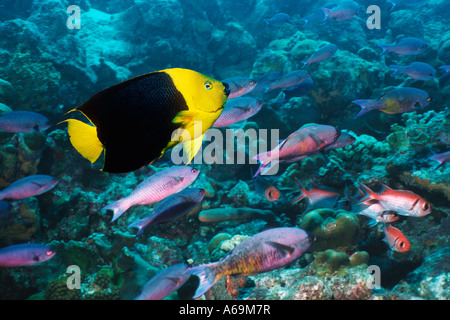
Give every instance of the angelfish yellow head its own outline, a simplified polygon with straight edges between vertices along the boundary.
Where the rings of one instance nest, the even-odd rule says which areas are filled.
[[[217,117],[218,117],[226,102],[230,91],[229,86],[213,78],[189,69],[174,68],[172,69],[161,70],[170,75],[173,81],[175,86],[181,93],[185,99],[190,111],[193,112],[218,113]]]

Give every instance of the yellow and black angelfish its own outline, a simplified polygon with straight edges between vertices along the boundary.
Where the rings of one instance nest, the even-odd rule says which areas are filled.
[[[97,93],[86,102],[78,107],[70,111],[80,111],[90,121],[91,125],[75,119],[67,119],[62,122],[68,122],[68,131],[71,143],[80,154],[93,163],[98,159],[104,149],[104,159],[102,171],[116,173],[130,172],[149,164],[160,157],[167,150],[175,146],[184,138],[183,147],[191,161],[201,146],[201,141],[206,130],[212,126],[222,111],[230,91],[228,85],[207,76],[191,70],[178,68],[174,68],[148,73],[122,82]],[[201,130],[194,130],[194,123],[201,123]],[[185,133],[189,133],[190,140],[186,140]]]

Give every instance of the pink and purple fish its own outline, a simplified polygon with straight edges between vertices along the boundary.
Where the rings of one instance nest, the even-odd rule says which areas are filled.
[[[253,79],[251,79],[247,77],[234,77],[223,80],[223,82],[228,84],[230,90],[230,94],[228,95],[228,99],[232,99],[235,98],[240,97],[247,94],[253,90],[257,84],[257,82]]]
[[[112,222],[119,218],[122,214],[132,206],[137,205],[143,205],[155,203],[160,201],[175,193],[179,192],[192,184],[199,174],[199,170],[188,166],[174,166],[158,172],[141,182],[130,195],[114,202],[104,207],[102,210],[112,211],[113,215]]]
[[[141,291],[139,295],[134,300],[161,300],[163,299],[178,289],[189,279],[190,275],[184,273],[188,269],[188,265],[184,263],[179,263],[165,269],[161,271],[152,278],[143,286]]]
[[[315,239],[313,235],[301,229],[293,227],[281,227],[267,230],[259,233],[243,241],[239,244],[226,256],[219,261],[198,266],[193,267],[187,270],[185,274],[197,276],[201,280],[193,298],[195,299],[201,296],[206,292],[221,278],[228,275],[252,275],[277,269],[285,266],[295,261],[301,257],[309,250]]]
[[[343,21],[354,18],[358,15],[360,9],[360,5],[353,1],[342,1],[332,8],[323,7],[322,9],[325,15],[324,22],[328,20],[332,19],[336,21]]]
[[[444,165],[445,163],[450,162],[450,151],[446,151],[448,152],[445,152],[433,155],[434,156],[429,157],[430,159],[435,161],[438,162],[439,165],[436,168],[436,169]]]
[[[297,85],[306,80],[310,77],[310,75],[307,71],[303,70],[295,70],[288,73],[283,76],[278,80],[272,83],[266,88],[265,93],[269,92],[275,89],[279,88],[283,89],[292,87]]]
[[[249,97],[239,97],[232,99],[228,99],[218,119],[214,122],[213,127],[226,127],[238,122],[245,120],[251,117],[260,111],[264,101],[255,98]]]
[[[354,118],[359,117],[368,112],[374,110],[379,110],[388,114],[395,114],[415,111],[427,107],[430,103],[431,99],[426,91],[411,87],[402,87],[391,90],[381,97],[377,99],[365,99],[355,100],[351,102],[361,106],[361,110]]]
[[[153,224],[167,223],[175,220],[185,215],[194,209],[203,199],[205,195],[205,190],[201,188],[187,188],[162,200],[155,208],[152,214],[137,221],[129,225],[128,228],[137,228],[138,230],[136,237],[143,233],[144,229]]]
[[[16,133],[20,132],[25,133],[33,132],[44,131],[50,127],[49,119],[43,115],[35,112],[27,111],[15,111],[4,114],[0,118],[0,129],[7,132]]]
[[[29,266],[44,262],[52,258],[56,253],[49,247],[45,245],[33,243],[28,243],[24,244],[13,245],[0,249],[0,267],[8,267]]]
[[[436,78],[436,71],[433,67],[426,63],[422,62],[413,62],[406,66],[392,65],[388,66],[396,70],[390,76],[395,76],[405,74],[414,80],[424,80],[422,81],[432,80]]]
[[[450,65],[442,65],[444,66],[440,66],[439,69],[442,69],[446,72],[439,78],[443,78],[449,75],[450,75]]]
[[[340,131],[333,127],[333,126],[311,123],[303,126],[299,129],[291,134],[283,141],[271,151],[260,153],[252,158],[260,162],[260,166],[254,177],[260,174],[267,174],[272,168],[277,166],[280,162],[292,163],[306,158],[315,154],[327,146],[335,142],[341,134]]]
[[[58,181],[57,179],[51,176],[47,175],[33,175],[18,180],[12,183],[7,187],[0,191],[0,200],[6,199],[21,200],[30,197],[40,195],[52,189],[57,185]]]
[[[320,48],[308,58],[304,60],[301,61],[303,64],[302,68],[309,65],[323,61],[333,56],[336,52],[338,48],[339,47],[334,44],[328,44]]]
[[[379,55],[381,56],[390,52],[393,52],[399,55],[416,55],[424,52],[429,47],[424,41],[418,38],[413,37],[404,38],[400,39],[397,43],[393,44],[383,44],[377,45],[383,49],[382,53]]]

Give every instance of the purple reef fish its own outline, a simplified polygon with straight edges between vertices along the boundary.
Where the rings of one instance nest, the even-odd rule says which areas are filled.
[[[43,115],[35,112],[25,111],[16,111],[7,113],[0,117],[0,129],[7,132],[17,133],[19,132],[26,133],[33,132],[44,131],[50,127],[49,119]]]
[[[439,78],[443,78],[449,75],[450,75],[450,65],[442,65],[444,66],[440,66],[439,69],[442,69],[446,72]]]
[[[272,83],[266,88],[265,93],[269,92],[277,88],[281,88],[281,89],[295,86],[304,81],[308,79],[310,76],[308,72],[304,70],[295,70],[291,72],[290,72],[283,76],[278,80]]]
[[[399,55],[416,55],[422,53],[427,49],[428,45],[422,40],[418,38],[412,37],[404,38],[400,39],[397,43],[393,44],[383,44],[377,45],[383,49],[383,52],[379,55],[381,56],[390,52],[393,52]]]
[[[144,205],[158,202],[173,194],[179,192],[192,184],[199,174],[199,170],[188,166],[174,166],[155,173],[140,183],[130,195],[112,203],[104,207],[102,210],[112,211],[113,215],[112,222],[119,218],[122,214],[132,206],[137,205]]]
[[[439,163],[439,164],[436,168],[436,169],[442,166],[446,163],[450,161],[450,151],[448,151],[443,153],[432,155],[434,156],[428,157],[431,159]]]
[[[203,199],[205,195],[205,190],[201,188],[187,188],[162,200],[155,208],[152,214],[137,221],[129,225],[128,228],[137,228],[138,230],[136,237],[143,233],[144,229],[153,224],[166,223],[173,221],[185,215],[195,208]]]
[[[186,274],[198,276],[200,283],[193,297],[195,299],[201,296],[206,292],[221,278],[228,275],[251,275],[266,272],[280,268],[297,260],[309,249],[314,241],[315,237],[302,229],[291,227],[282,227],[267,230],[257,234],[243,241],[239,244],[226,256],[219,261],[190,268],[186,272]]]
[[[34,265],[38,263],[44,262],[50,259],[54,256],[56,252],[49,247],[45,245],[32,243],[27,243],[25,244],[21,244],[9,246],[4,248],[0,249],[0,267],[6,267],[29,266]]]
[[[282,93],[281,104],[288,102],[291,98],[296,97],[300,97],[305,95],[312,91],[314,84],[313,80],[310,78],[306,79],[306,80],[291,88],[282,90]]]
[[[39,195],[44,193],[50,190],[56,186],[58,182],[57,178],[47,175],[33,175],[18,180],[12,183],[6,188],[0,191],[0,200],[6,199],[21,200],[30,197]]]
[[[276,13],[275,15],[268,19],[264,19],[265,24],[266,22],[266,27],[269,26],[275,27],[279,27],[286,23],[290,22],[290,17],[288,14],[284,13]]]
[[[161,300],[168,296],[179,288],[189,279],[190,275],[183,273],[188,269],[188,265],[184,263],[179,263],[163,270],[157,274],[144,285],[139,295],[134,300]]]
[[[246,77],[231,77],[233,78],[228,78],[225,80],[223,80],[223,82],[228,84],[230,90],[230,94],[228,95],[228,99],[231,99],[236,98],[242,96],[252,91],[253,89],[257,84],[258,83],[254,80]]]
[[[260,167],[253,177],[268,171],[265,169],[270,165],[269,171],[272,166],[282,162],[290,163],[298,161],[315,154],[327,146],[335,142],[340,135],[340,131],[331,126],[312,123],[310,124],[306,124],[296,131],[292,133],[283,141],[280,144],[270,151],[261,153],[252,158],[260,162]]]
[[[332,9],[324,7],[322,9],[325,15],[324,22],[328,20],[332,19],[336,21],[342,21],[347,20],[353,18],[357,16],[359,12],[360,6],[359,4],[353,1],[342,1],[332,8]]]
[[[427,107],[430,103],[431,99],[426,91],[420,89],[409,87],[402,87],[391,90],[381,97],[377,99],[369,99],[355,100],[351,102],[361,106],[361,110],[354,118],[359,117],[368,112],[374,110],[379,110],[388,114],[394,114],[410,112]]]
[[[422,81],[432,80],[436,78],[436,71],[433,67],[426,63],[420,62],[413,62],[406,66],[390,65],[389,67],[396,70],[390,76],[395,76],[403,74],[407,75],[411,78],[415,80],[424,80]]]
[[[338,48],[339,47],[333,44],[327,44],[319,49],[307,59],[301,61],[303,64],[303,68],[308,65],[309,65],[323,61],[333,56],[336,52]]]
[[[251,92],[252,96],[254,94],[259,94],[264,93],[264,92],[269,85],[274,82],[279,80],[282,76],[283,75],[281,72],[277,71],[273,71],[264,74],[256,78],[257,85],[255,86]]]
[[[213,127],[226,127],[238,122],[245,120],[249,118],[259,112],[264,102],[256,98],[248,97],[240,97],[236,98],[227,100],[225,106],[218,119],[214,122]]]
[[[324,147],[323,150],[329,150],[341,148],[345,147],[352,144],[356,141],[356,138],[350,134],[346,132],[341,132],[341,133],[337,139],[336,141],[331,144]]]

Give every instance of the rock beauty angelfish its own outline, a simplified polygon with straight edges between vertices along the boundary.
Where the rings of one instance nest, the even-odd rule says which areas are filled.
[[[151,163],[161,157],[165,151],[182,142],[184,151],[188,156],[189,163],[200,148],[204,133],[212,126],[222,111],[230,91],[228,84],[221,82],[210,77],[189,69],[173,68],[152,72],[138,76],[112,86],[97,93],[84,103],[68,112],[79,111],[89,120],[90,124],[74,119],[68,119],[61,122],[68,122],[68,131],[71,143],[82,156],[94,163],[104,150],[103,172],[122,173],[136,170]],[[201,123],[201,135],[198,129],[194,130],[194,121],[196,126]],[[186,139],[185,132],[189,134]]]

